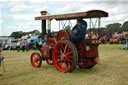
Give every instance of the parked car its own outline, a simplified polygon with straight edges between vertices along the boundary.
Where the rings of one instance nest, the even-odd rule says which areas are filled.
[[[126,42],[126,35],[128,34],[115,34],[111,37],[113,38],[110,38],[109,42],[110,40],[110,44],[116,43],[119,44],[125,44]]]
[[[8,50],[16,50],[17,42],[17,40],[15,39],[9,39],[7,43],[5,45],[4,49],[6,50],[10,49]]]
[[[36,44],[34,43],[39,43],[37,44],[42,45],[42,41],[44,41],[40,38],[30,38],[32,39],[27,39],[29,44],[29,49],[34,48],[32,47]]]

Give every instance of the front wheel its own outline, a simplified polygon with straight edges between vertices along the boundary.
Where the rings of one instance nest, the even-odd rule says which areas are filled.
[[[53,50],[53,58],[54,64],[57,69],[62,72],[72,72],[75,68],[78,62],[78,54],[76,48],[70,41],[66,40],[62,40],[58,42],[55,46]]]
[[[42,58],[38,52],[33,52],[35,53],[32,53],[30,60],[33,67],[40,67],[42,63]]]

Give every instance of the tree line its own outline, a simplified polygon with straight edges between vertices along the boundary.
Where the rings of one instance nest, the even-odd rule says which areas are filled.
[[[104,27],[100,28],[96,28],[96,29],[93,28],[89,29],[91,28],[87,29],[87,33],[92,32],[96,32],[97,34],[97,32],[101,33],[99,32],[104,33],[109,35],[116,32],[117,33],[128,32],[128,21],[124,22],[123,24],[119,23],[116,23],[108,24]],[[17,38],[21,38],[23,36],[31,34],[39,35],[41,38],[42,34],[37,30],[32,30],[34,31],[26,32],[20,31],[12,32],[10,36],[13,37]],[[69,32],[71,31],[71,27],[70,26],[66,26],[65,29],[66,30]],[[55,32],[51,33],[54,34],[54,33]],[[55,33],[57,33],[56,31]]]
[[[124,22],[123,24],[119,23],[116,23],[108,24],[104,27],[95,29],[93,28],[87,30],[87,32],[99,32],[108,31],[113,33],[117,32],[116,33],[128,32],[128,21]]]
[[[37,35],[41,35],[39,31],[37,30],[32,30],[34,31],[26,32],[20,31],[12,32],[10,36],[10,37],[21,38],[23,36],[25,36],[31,34]]]

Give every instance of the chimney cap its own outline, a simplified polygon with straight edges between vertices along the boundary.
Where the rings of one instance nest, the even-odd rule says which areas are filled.
[[[47,13],[47,11],[41,11],[41,13],[40,11],[41,15],[46,15]]]

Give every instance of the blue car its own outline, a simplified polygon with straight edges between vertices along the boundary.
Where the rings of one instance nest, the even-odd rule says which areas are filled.
[[[30,38],[32,39],[27,39],[28,43],[29,43],[29,47],[30,49],[34,47],[33,46],[36,44],[34,43],[42,44],[42,41],[44,41],[40,38]]]

